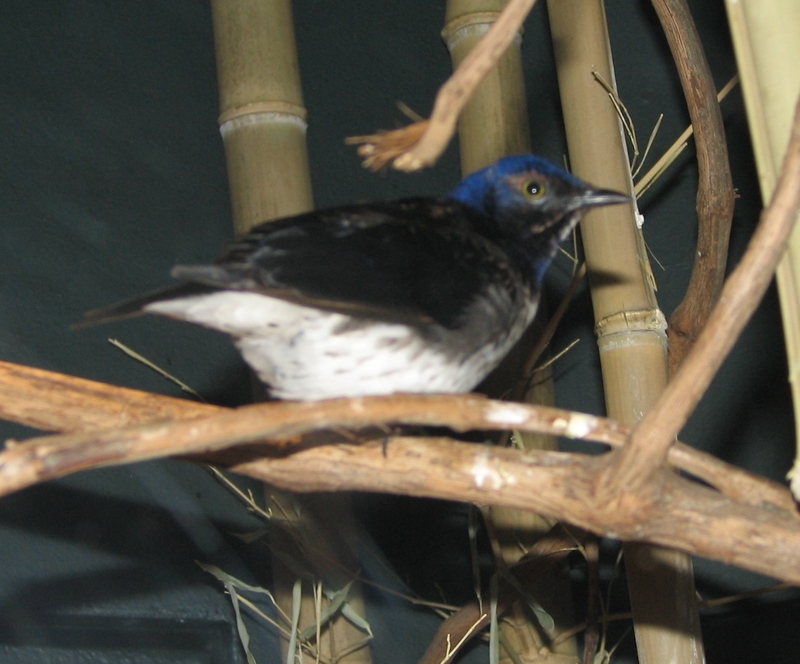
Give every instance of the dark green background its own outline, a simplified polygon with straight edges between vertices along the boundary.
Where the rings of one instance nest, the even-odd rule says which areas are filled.
[[[2,359],[165,394],[179,395],[178,389],[108,345],[106,338],[115,336],[175,374],[213,402],[234,405],[248,400],[248,375],[226,338],[191,326],[147,318],[77,332],[67,328],[87,310],[165,284],[172,264],[209,261],[232,237],[223,151],[216,121],[218,113],[210,7],[200,0],[114,2],[30,0],[0,4],[0,349]],[[242,662],[229,603],[219,584],[196,567],[194,559],[214,563],[250,582],[270,582],[265,546],[243,544],[229,535],[262,526],[202,468],[171,461],[91,472],[30,489],[0,500],[0,660],[5,661]],[[366,173],[343,138],[405,123],[397,99],[425,116],[451,65],[440,37],[445,7],[435,2],[297,0],[293,3],[305,102],[309,112],[308,143],[316,205],[446,192],[460,177],[455,145],[433,170],[414,175]],[[772,290],[681,438],[729,460],[780,480],[791,463],[793,429],[778,306]],[[461,506],[369,496],[356,499],[364,525],[395,565],[399,578],[432,599],[467,600],[472,584],[465,556],[466,520]],[[649,2],[608,1],[607,6],[619,87],[644,143],[659,113],[666,114],[653,151],[659,155],[689,123],[669,51]],[[648,245],[664,269],[654,265],[662,308],[668,316],[681,299],[689,277],[696,233],[694,209],[696,174],[691,147],[641,201]],[[709,662],[792,661],[798,605],[784,594],[703,615]],[[526,24],[523,47],[533,150],[559,162],[565,149],[545,7],[540,2]],[[577,337],[581,342],[556,364],[558,404],[602,414],[603,401],[588,293],[583,289],[553,344],[558,351]],[[376,662],[414,662],[437,627],[438,619],[382,593],[368,595]],[[740,93],[736,90],[723,106],[738,199],[732,235],[731,265],[735,264],[751,234],[761,206]],[[722,1],[692,1],[718,88],[735,70]],[[700,590],[711,596],[764,585],[764,579],[705,561],[697,561]],[[258,661],[278,662],[275,638],[250,621]],[[555,302],[568,279],[569,265],[560,262],[551,272],[547,285]],[[2,425],[4,438],[33,435],[20,426]],[[392,583],[374,564],[364,563],[378,581]],[[479,646],[468,661],[485,661],[486,651]],[[621,650],[632,651],[630,636]]]

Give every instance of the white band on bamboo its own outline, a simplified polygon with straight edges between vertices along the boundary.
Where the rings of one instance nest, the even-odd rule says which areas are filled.
[[[220,115],[219,119],[220,131],[223,137],[229,132],[239,127],[266,123],[273,124],[281,123],[286,124],[292,124],[300,128],[305,132],[307,128],[307,110],[301,106],[287,102],[272,101],[248,104],[229,109]]]
[[[596,324],[595,329],[601,351],[619,348],[653,343],[651,335],[643,335],[642,333],[650,332],[655,333],[666,349],[667,341],[667,322],[664,315],[660,309],[646,309],[648,310],[626,311],[616,313],[603,319]]]
[[[465,38],[472,36],[482,36],[488,31],[501,12],[476,12],[457,17],[446,24],[441,33],[442,37],[450,51],[453,51],[457,44]],[[521,34],[517,33],[515,37],[515,42],[518,46],[521,42]]]

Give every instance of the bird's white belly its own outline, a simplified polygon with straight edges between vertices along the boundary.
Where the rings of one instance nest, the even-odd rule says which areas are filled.
[[[275,396],[284,399],[313,400],[346,396],[360,396],[401,392],[461,392],[471,390],[508,351],[529,321],[520,321],[522,328],[502,344],[488,344],[471,353],[449,352],[443,345],[424,338],[417,329],[403,324],[372,321],[365,325],[353,324],[350,316],[308,307],[251,292],[221,291],[214,293],[148,304],[143,310],[195,323],[230,334],[246,361]]]

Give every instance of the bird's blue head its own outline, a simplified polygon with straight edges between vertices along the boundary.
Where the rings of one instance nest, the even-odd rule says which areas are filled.
[[[532,154],[506,156],[486,168],[475,172],[468,176],[451,192],[450,197],[488,214],[492,214],[497,205],[498,194],[501,199],[514,198],[515,188],[508,186],[507,178],[529,173],[550,178],[556,177],[578,189],[586,185],[581,180],[560,168],[548,160]]]
[[[631,198],[618,192],[596,188],[565,171],[546,159],[531,154],[505,157],[491,165],[466,177],[450,194],[449,198],[454,199],[480,212],[493,222],[504,236],[527,254],[540,278],[551,261],[559,243],[569,235],[587,209],[596,206],[628,202]]]

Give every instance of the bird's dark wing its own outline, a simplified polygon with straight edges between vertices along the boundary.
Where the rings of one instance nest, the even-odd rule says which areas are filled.
[[[83,320],[70,326],[74,329],[101,323],[128,318],[140,315],[144,306],[153,302],[180,298],[212,292],[216,289],[196,283],[187,282],[165,287],[139,296],[86,312]]]
[[[446,327],[456,327],[459,316],[481,291],[496,283],[512,290],[521,278],[519,270],[509,264],[509,258],[491,238],[491,228],[485,219],[460,203],[417,198],[387,203],[369,203],[313,212],[260,225],[234,245],[211,266],[179,266],[172,271],[175,278],[214,288],[255,291],[295,302],[342,313],[392,321],[423,324],[434,321]]]

